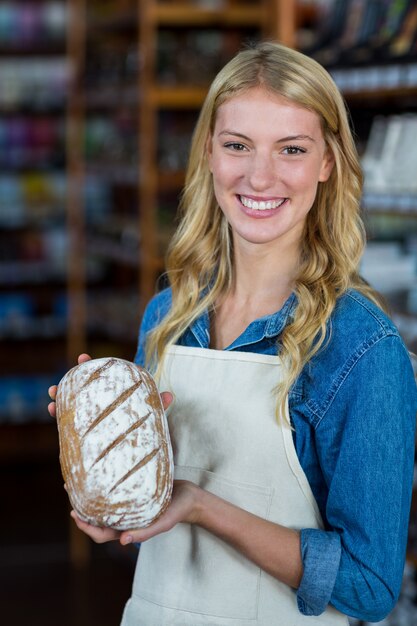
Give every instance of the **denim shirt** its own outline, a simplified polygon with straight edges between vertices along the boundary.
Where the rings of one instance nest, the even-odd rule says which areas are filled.
[[[298,608],[303,615],[320,615],[330,603],[344,614],[368,621],[379,621],[394,607],[400,591],[406,550],[413,474],[417,391],[409,355],[395,326],[382,311],[361,294],[352,290],[339,298],[328,324],[326,341],[320,351],[303,369],[289,395],[289,412],[293,427],[296,452],[318,504],[324,523],[324,529],[301,529],[301,550],[304,572],[297,594]],[[292,294],[281,310],[253,321],[226,350],[273,354],[279,353],[279,335],[291,318],[297,300]],[[162,319],[171,306],[171,291],[166,289],[153,298],[146,309],[141,326],[136,362],[143,365],[146,336]],[[178,343],[183,346],[209,348],[210,343],[209,316],[207,311],[188,328]]]

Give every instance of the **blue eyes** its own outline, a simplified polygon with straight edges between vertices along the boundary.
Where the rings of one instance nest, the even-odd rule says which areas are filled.
[[[294,145],[290,145],[284,147],[280,153],[291,156],[298,155],[306,153],[306,149],[299,146]],[[241,152],[249,150],[245,145],[239,142],[228,142],[224,144],[224,147],[233,150],[231,151]]]

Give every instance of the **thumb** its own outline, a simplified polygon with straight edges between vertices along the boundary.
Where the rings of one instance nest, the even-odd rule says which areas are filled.
[[[167,392],[163,392],[160,394],[164,410],[167,410],[172,403],[174,399],[173,393],[165,391]]]
[[[83,353],[78,356],[78,364],[80,364],[88,361],[91,360],[91,356],[89,354]]]

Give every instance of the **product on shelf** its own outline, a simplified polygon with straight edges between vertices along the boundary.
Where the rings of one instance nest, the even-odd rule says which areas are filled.
[[[323,64],[330,67],[342,67],[383,64],[399,60],[407,60],[415,55],[415,48],[417,33],[417,6],[413,0],[390,0],[383,2],[372,0],[331,0],[326,3],[323,19],[317,33],[316,42],[305,50]]]
[[[1,61],[0,66],[0,110],[7,111],[26,107],[27,109],[32,111],[56,108],[61,109],[65,106],[71,72],[71,65],[64,56],[51,58],[40,56],[36,56],[36,52],[27,58],[9,56]]]
[[[391,206],[396,206],[395,196],[399,194],[404,198],[409,198],[409,210],[417,211],[417,178],[416,174],[417,152],[417,114],[406,113],[399,115],[392,115],[388,116],[376,115],[372,123],[370,134],[362,160],[365,179],[365,192],[368,196],[368,204],[370,194],[374,194],[374,203],[378,195],[389,195],[391,202]]]
[[[42,421],[46,422],[50,421],[50,417],[46,409],[45,398],[45,390],[57,380],[58,372],[54,372],[49,376],[24,376],[20,375],[12,376],[4,376],[0,377],[0,424],[22,424],[33,421]]]
[[[417,267],[415,254],[409,253],[404,253],[401,244],[394,242],[368,242],[366,249],[361,262],[361,275],[376,289],[386,295],[402,291],[408,290],[417,284]]]
[[[21,3],[17,2],[6,1],[0,2],[0,44],[5,50],[37,45],[47,43],[51,44],[56,41],[62,41],[65,35],[65,30],[67,22],[67,3],[58,0],[39,2],[27,1]]]
[[[136,344],[139,323],[140,311],[140,300],[137,291],[131,287],[117,291],[101,287],[94,290],[90,295],[88,299],[88,324],[90,332],[99,335],[120,341],[127,341]],[[113,313],[117,311],[117,316]]]

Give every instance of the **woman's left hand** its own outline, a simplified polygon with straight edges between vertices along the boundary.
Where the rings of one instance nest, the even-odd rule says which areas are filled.
[[[188,481],[180,480],[175,480],[172,499],[168,507],[162,515],[148,527],[132,530],[122,532],[120,536],[120,542],[123,546],[133,542],[141,543],[159,534],[170,530],[180,522],[193,523],[197,523],[198,513],[198,495],[201,490],[197,485]]]

